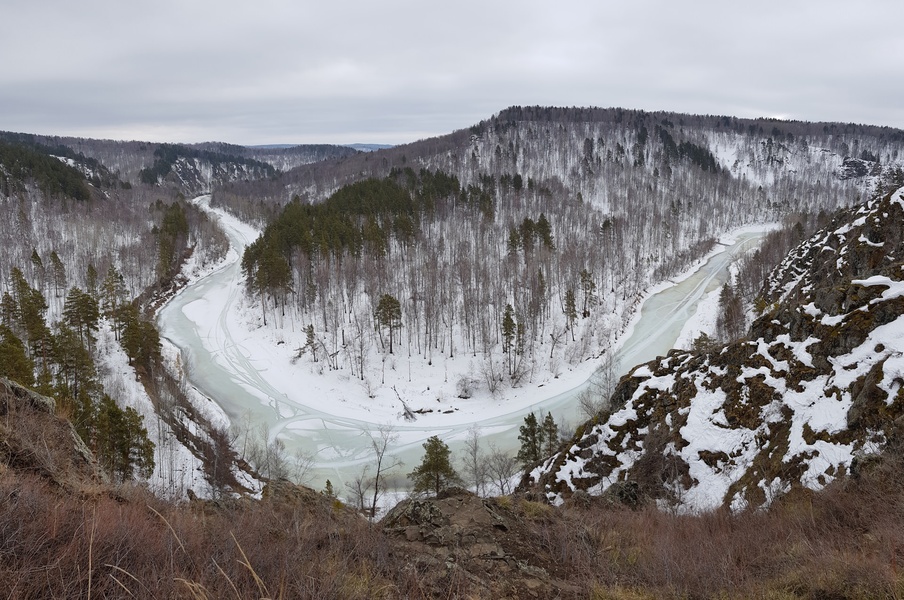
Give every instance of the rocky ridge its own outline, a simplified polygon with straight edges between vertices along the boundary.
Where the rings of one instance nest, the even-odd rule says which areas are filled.
[[[34,474],[56,486],[65,489],[81,489],[94,483],[106,482],[91,452],[69,421],[55,414],[55,401],[5,378],[0,378],[0,476],[7,469]]]
[[[900,430],[904,404],[904,187],[841,213],[829,226],[800,244],[770,276],[761,295],[762,315],[753,323],[746,337],[723,347],[678,351],[635,368],[622,380],[615,393],[615,406],[624,406],[603,422],[584,425],[568,448],[544,462],[524,479],[553,503],[560,503],[578,490],[634,498],[640,495],[688,512],[727,506],[735,510],[766,505],[797,485],[816,490],[857,467],[859,459],[880,450]]]
[[[431,597],[440,597],[446,590],[454,597],[530,598],[573,597],[579,595],[580,589],[568,583],[569,573],[544,548],[537,538],[537,529],[531,522],[551,518],[549,506],[512,498],[481,498],[465,490],[455,489],[443,493],[437,498],[413,498],[405,500],[389,511],[380,524],[391,543],[391,555],[414,575],[418,576]]]

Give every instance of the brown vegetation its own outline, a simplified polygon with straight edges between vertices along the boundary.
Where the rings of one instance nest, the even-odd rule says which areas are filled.
[[[397,587],[386,577],[385,540],[363,520],[335,510],[323,499],[306,505],[248,501],[225,507],[184,506],[160,501],[141,490],[125,488],[101,492],[93,497],[61,497],[35,478],[2,476],[0,488],[0,554],[4,556],[0,570],[0,588],[14,598],[364,598],[397,597]]]
[[[0,469],[0,588],[11,598],[483,598],[487,597],[634,598],[893,598],[904,592],[904,581],[897,569],[897,553],[904,551],[904,485],[898,476],[904,464],[901,452],[890,451],[882,458],[859,462],[852,476],[818,493],[797,489],[766,511],[677,516],[650,506],[637,510],[581,493],[558,509],[515,497],[483,500],[461,491],[440,500],[420,500],[416,514],[400,506],[382,528],[346,509],[335,499],[289,484],[270,486],[263,500],[199,501],[183,504],[163,501],[138,488],[83,485],[77,493],[64,491],[50,479],[3,461]]]

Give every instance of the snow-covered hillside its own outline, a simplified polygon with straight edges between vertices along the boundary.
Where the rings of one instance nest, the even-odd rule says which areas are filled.
[[[855,468],[859,457],[878,451],[898,429],[897,418],[904,413],[904,205],[904,188],[851,209],[797,248],[773,274],[763,292],[766,311],[752,326],[746,338],[721,348],[671,352],[668,356],[637,367],[620,383],[615,396],[623,406],[602,423],[589,423],[567,450],[552,457],[528,477],[552,502],[560,502],[579,488],[597,493],[629,487],[683,510],[704,510],[726,505],[734,509],[767,504],[796,484],[816,489]]]

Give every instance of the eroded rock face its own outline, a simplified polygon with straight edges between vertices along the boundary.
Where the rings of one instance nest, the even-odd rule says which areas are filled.
[[[39,394],[5,378],[0,378],[0,459],[15,469],[35,473],[62,487],[75,488],[88,483],[106,481],[92,454],[70,422],[55,415],[55,403],[53,399]]]
[[[450,597],[527,598],[573,597],[581,591],[548,570],[553,561],[543,552],[531,529],[525,527],[524,518],[505,506],[510,500],[482,499],[464,490],[453,490],[437,498],[405,500],[388,512],[380,524],[392,542],[393,554],[427,586],[431,596],[444,597],[454,590]]]
[[[615,395],[624,398],[624,407],[602,424],[588,425],[567,451],[554,456],[531,474],[527,482],[558,504],[579,489],[598,494],[632,481],[644,496],[688,510],[705,510],[725,506],[735,509],[764,505],[797,484],[816,489],[849,470],[855,456],[880,449],[904,419],[904,188],[844,212],[829,226],[798,246],[770,276],[761,295],[769,309],[753,324],[745,339],[707,351],[678,351],[635,368],[620,384]]]

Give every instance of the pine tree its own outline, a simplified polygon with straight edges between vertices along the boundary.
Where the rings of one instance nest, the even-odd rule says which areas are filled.
[[[511,304],[507,304],[504,310],[502,325],[503,351],[505,353],[511,353],[516,333],[516,323],[514,317],[514,311]]]
[[[521,246],[521,237],[517,228],[513,227],[510,229],[507,246],[509,254],[513,256],[516,255]]]
[[[96,392],[100,387],[93,358],[76,331],[64,322],[56,323],[57,334],[53,337],[53,361],[57,367],[57,394],[65,402],[72,404],[83,402],[82,394],[90,395]]]
[[[152,323],[143,319],[134,304],[127,304],[121,310],[123,328],[121,343],[129,359],[129,364],[149,371],[160,359],[161,345],[158,331]]]
[[[18,327],[20,323],[20,316],[18,304],[11,294],[5,290],[0,301],[0,324],[12,329]]]
[[[742,299],[731,284],[726,283],[720,291],[719,304],[719,313],[716,324],[717,332],[721,340],[727,342],[732,341],[742,336],[744,331],[745,318]]]
[[[543,422],[542,427],[542,437],[544,442],[543,449],[543,454],[546,456],[552,456],[558,450],[559,436],[558,427],[551,413],[548,413]]]
[[[73,287],[67,295],[63,310],[63,318],[66,324],[73,328],[79,335],[83,343],[94,343],[93,332],[97,330],[100,315],[98,305],[94,298],[77,287]]]
[[[547,249],[551,251],[555,249],[551,228],[551,226],[545,215],[541,213],[540,217],[536,223],[535,228],[536,233],[541,242]]]
[[[98,274],[93,264],[89,264],[86,270],[86,293],[96,300],[98,299]]]
[[[42,260],[36,249],[33,249],[33,252],[31,256],[33,279],[37,288],[43,290],[45,283],[45,279],[46,271]]]
[[[577,318],[576,302],[574,293],[572,289],[567,289],[565,293],[565,303],[564,312],[568,329],[571,331],[572,341],[574,341],[574,324]]]
[[[126,295],[125,282],[122,274],[118,271],[113,264],[108,269],[107,273],[101,285],[100,296],[101,294],[101,308],[104,316],[113,320],[116,339],[119,340],[122,331],[123,321],[120,314],[121,308],[125,304]]]
[[[67,280],[66,269],[55,250],[50,254],[51,272],[51,279],[53,284],[55,295],[57,298],[61,296],[63,291],[67,286]]]
[[[34,363],[28,356],[24,345],[8,326],[3,323],[0,327],[0,375],[16,381],[25,386],[31,386],[34,382]]]
[[[291,288],[292,278],[291,268],[287,260],[278,247],[279,240],[273,240],[261,238],[247,249],[242,261],[242,267],[249,291],[259,294],[261,300],[263,320],[266,326],[266,312],[267,294],[274,298],[274,305],[278,305],[278,298],[282,297]]]
[[[517,458],[525,468],[532,466],[539,462],[541,458],[544,444],[544,430],[540,425],[533,411],[524,418],[524,424],[520,427],[519,440],[521,443],[521,447],[517,455]]]
[[[311,353],[313,363],[318,362],[316,351],[316,338],[313,324],[309,324],[305,329],[306,342],[303,349]]]
[[[433,491],[434,495],[438,495],[447,488],[460,483],[460,479],[450,461],[450,448],[436,436],[431,436],[423,445],[425,454],[420,465],[413,470],[408,476],[414,483],[413,492],[418,493]]]
[[[14,301],[20,310],[24,303],[27,303],[31,295],[31,287],[28,283],[21,270],[17,267],[13,267],[10,274],[12,293]]]
[[[582,316],[585,318],[589,317],[590,313],[590,308],[596,304],[596,285],[592,278],[591,274],[585,269],[583,269],[580,274],[580,283],[583,294]]]
[[[393,354],[393,346],[394,330],[401,327],[401,307],[399,301],[393,296],[389,294],[383,294],[380,298],[378,305],[374,313],[374,317],[379,326],[386,327],[389,329],[389,353]]]
[[[110,476],[122,482],[131,479],[137,474],[145,478],[150,476],[154,469],[154,444],[150,440],[143,424],[144,417],[140,415],[131,407],[121,409],[111,397],[104,394],[97,407],[96,426],[96,442],[100,463],[105,466]]]
[[[12,302],[4,298],[4,318],[18,317],[18,322],[11,327],[17,334],[23,337],[32,359],[39,363],[42,369],[47,370],[52,351],[53,337],[47,325],[45,316],[48,308],[44,295],[38,290],[30,287],[19,269],[14,267],[11,273],[13,293]]]

